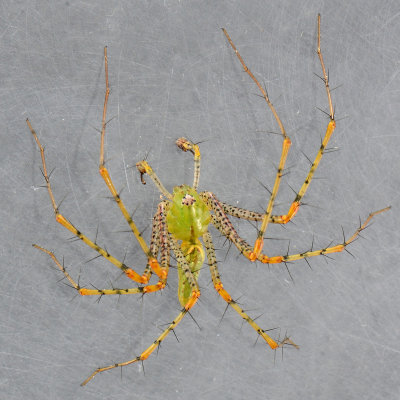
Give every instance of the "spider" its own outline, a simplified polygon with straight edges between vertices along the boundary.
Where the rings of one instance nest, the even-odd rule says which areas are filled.
[[[142,183],[145,184],[144,174],[147,174],[161,193],[161,199],[153,219],[151,239],[149,245],[145,241],[119,195],[111,179],[104,160],[104,144],[106,125],[106,116],[109,93],[107,46],[104,50],[105,76],[105,94],[101,130],[99,172],[147,258],[147,264],[142,274],[127,266],[86,236],[61,214],[55,200],[46,166],[44,150],[28,118],[27,123],[40,151],[45,182],[55,215],[56,221],[67,229],[83,242],[119,269],[129,278],[140,285],[140,287],[119,289],[91,289],[81,286],[73,279],[51,251],[35,244],[33,246],[49,255],[70,283],[81,296],[100,295],[146,294],[163,290],[166,285],[170,264],[170,255],[173,254],[177,261],[178,283],[178,297],[182,308],[178,315],[152,344],[139,355],[130,360],[98,368],[80,385],[85,385],[98,373],[146,360],[198,301],[200,294],[198,280],[200,269],[206,257],[214,287],[223,300],[239,314],[273,350],[288,345],[299,347],[287,336],[281,341],[273,340],[242,308],[225,289],[220,278],[212,238],[208,228],[211,224],[234,245],[244,257],[253,262],[258,261],[265,264],[278,264],[325,254],[340,252],[353,242],[374,216],[387,210],[390,206],[371,213],[350,238],[336,245],[317,250],[311,249],[302,253],[270,256],[263,253],[263,238],[269,224],[286,224],[294,217],[309,186],[336,125],[329,84],[320,46],[321,38],[321,18],[318,14],[317,53],[320,63],[329,106],[329,120],[324,138],[303,184],[285,215],[273,215],[273,208],[280,184],[291,142],[278,115],[265,90],[247,66],[226,30],[221,29],[244,69],[257,86],[278,124],[283,141],[280,159],[273,187],[264,214],[233,206],[220,201],[215,194],[209,191],[198,192],[201,153],[198,145],[185,138],[179,138],[176,142],[178,148],[193,155],[194,161],[194,176],[192,185],[174,186],[172,194],[165,188],[147,161],[143,160],[136,164]],[[254,245],[250,245],[238,235],[228,216],[261,223]],[[151,275],[156,275],[158,282],[150,284]]]

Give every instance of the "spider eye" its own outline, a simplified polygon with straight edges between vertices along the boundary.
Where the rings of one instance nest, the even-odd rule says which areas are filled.
[[[196,199],[192,196],[189,194],[185,194],[185,195],[182,199],[182,205],[185,205],[189,206],[193,205],[196,201]]]

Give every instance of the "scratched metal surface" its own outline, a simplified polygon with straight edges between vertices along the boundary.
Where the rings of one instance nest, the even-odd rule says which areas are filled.
[[[143,399],[287,398],[296,399],[397,399],[399,395],[399,216],[399,133],[397,116],[400,104],[400,8],[397,1],[218,1],[120,1],[72,1],[3,2],[0,11],[1,174],[0,387],[4,398],[11,399]],[[342,229],[349,236],[370,211],[392,204],[392,210],[378,218],[349,249],[354,257],[346,253],[310,260],[311,270],[303,260],[289,265],[292,280],[284,266],[254,265],[242,258],[213,231],[224,286],[265,329],[279,327],[281,336],[287,332],[301,348],[273,353],[231,309],[220,320],[226,306],[213,289],[206,267],[200,277],[202,296],[192,313],[200,328],[187,316],[176,330],[179,343],[172,334],[163,343],[159,352],[145,361],[145,375],[140,364],[101,374],[83,388],[78,385],[97,367],[133,358],[153,342],[160,330],[178,314],[177,277],[172,269],[168,288],[162,293],[138,297],[79,298],[63,281],[49,258],[31,247],[32,242],[52,249],[82,285],[129,287],[133,284],[100,259],[87,262],[96,255],[82,244],[69,241],[70,234],[55,222],[40,170],[40,156],[24,121],[29,116],[45,147],[57,201],[65,197],[60,210],[83,232],[94,239],[98,227],[98,241],[113,253],[141,271],[145,260],[116,207],[97,172],[100,123],[104,92],[102,48],[108,44],[111,92],[106,143],[108,165],[112,176],[141,230],[148,227],[160,196],[151,184],[141,185],[133,164],[146,156],[167,188],[192,181],[192,157],[175,149],[174,140],[182,135],[201,142],[202,165],[200,190],[211,190],[228,203],[257,210],[265,207],[267,193],[260,183],[272,187],[281,144],[273,118],[220,31],[225,26],[251,69],[266,86],[293,143],[276,211],[284,213],[306,175],[308,158],[316,153],[328,119],[315,107],[328,108],[323,85],[313,73],[321,73],[316,53],[317,13],[322,13],[322,47],[331,80],[338,121],[331,145],[340,149],[325,156],[295,221],[284,228],[271,226],[266,236],[283,240],[268,240],[265,249],[271,256],[291,252],[308,250],[314,237],[314,247],[342,241]],[[252,241],[255,234],[254,225],[235,221],[241,235]],[[279,329],[270,333],[278,338]]]

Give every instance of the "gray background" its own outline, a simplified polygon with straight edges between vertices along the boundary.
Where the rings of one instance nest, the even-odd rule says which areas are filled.
[[[5,399],[144,399],[244,399],[399,399],[399,203],[400,7],[398,0],[378,1],[130,1],[3,1],[0,8],[1,175],[0,390]],[[341,225],[348,236],[371,211],[392,204],[392,211],[378,217],[361,238],[349,248],[354,257],[346,253],[310,260],[312,271],[303,260],[289,266],[294,283],[282,265],[268,267],[249,263],[214,232],[224,287],[251,313],[264,328],[281,327],[281,337],[286,331],[302,348],[273,353],[239,317],[231,309],[219,323],[226,304],[215,293],[206,267],[200,277],[202,296],[192,313],[202,330],[187,316],[176,330],[180,343],[170,334],[160,349],[145,362],[145,376],[139,364],[113,371],[100,374],[83,389],[79,385],[96,367],[132,358],[144,350],[178,313],[176,272],[172,269],[168,288],[162,293],[139,297],[82,298],[60,281],[61,277],[48,257],[30,246],[34,242],[53,250],[80,283],[103,288],[135,286],[101,258],[87,263],[96,254],[81,243],[69,243],[70,234],[56,223],[40,171],[40,155],[24,121],[28,115],[46,147],[57,202],[66,196],[60,210],[82,231],[93,239],[99,226],[98,242],[140,271],[146,261],[126,225],[98,173],[99,129],[104,95],[103,46],[108,44],[111,92],[108,116],[114,118],[108,127],[106,142],[108,166],[129,210],[136,209],[135,218],[140,229],[148,227],[160,196],[151,183],[141,186],[134,164],[148,154],[148,159],[168,189],[192,179],[192,157],[177,150],[173,141],[182,135],[202,142],[201,190],[211,190],[228,203],[257,210],[265,208],[267,193],[259,182],[272,187],[282,139],[266,132],[278,130],[275,122],[219,29],[226,27],[251,69],[267,87],[293,143],[287,164],[291,173],[284,178],[275,212],[284,213],[294,196],[290,188],[298,190],[309,166],[303,154],[315,156],[328,119],[315,107],[328,108],[322,82],[312,73],[321,71],[316,54],[317,12],[322,14],[322,46],[333,87],[343,85],[333,93],[338,123],[331,144],[341,150],[325,156],[305,200],[293,224],[271,227],[266,235],[284,240],[268,240],[265,249],[271,256],[286,253],[289,239],[291,253],[308,249],[314,236],[315,248],[342,241]],[[256,229],[246,222],[235,222],[241,235],[253,241]]]

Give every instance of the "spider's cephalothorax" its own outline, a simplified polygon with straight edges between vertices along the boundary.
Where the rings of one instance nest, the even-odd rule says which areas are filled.
[[[204,262],[205,256],[204,250],[199,238],[203,236],[206,232],[211,220],[210,211],[195,189],[187,185],[175,186],[173,190],[172,200],[167,206],[167,214],[166,219],[168,231],[171,234],[177,239],[182,241],[181,245],[181,249],[194,277],[197,281],[200,269]],[[186,276],[182,266],[178,261],[178,276],[179,280],[178,291],[179,300],[182,306],[186,304],[190,298],[192,290]]]
[[[196,244],[199,238],[206,232],[211,219],[210,211],[195,189],[187,185],[183,185],[174,187],[172,196],[172,200],[169,204],[166,219],[167,221],[168,231],[178,239],[191,244]]]
[[[246,65],[225,29],[223,31],[228,41],[248,75],[252,78],[273,114],[281,132],[283,140],[279,164],[274,184],[265,211],[260,213],[223,203],[210,191],[197,193],[200,173],[200,152],[198,144],[184,138],[179,138],[175,143],[182,151],[191,153],[194,158],[194,177],[192,186],[183,185],[174,187],[172,194],[165,188],[146,160],[136,163],[143,184],[145,184],[144,175],[148,174],[163,196],[154,216],[150,244],[148,245],[125,206],[112,181],[104,161],[104,146],[107,106],[109,94],[107,48],[104,49],[106,88],[101,132],[99,172],[107,186],[147,259],[147,264],[142,274],[129,267],[85,235],[60,213],[55,200],[45,162],[44,149],[29,121],[28,126],[40,150],[44,175],[48,192],[57,221],[79,239],[120,270],[129,278],[140,285],[140,287],[103,289],[81,287],[68,273],[52,252],[37,245],[33,245],[50,256],[67,279],[80,295],[108,295],[141,294],[156,292],[164,289],[167,283],[171,254],[176,259],[179,279],[178,295],[182,308],[180,312],[154,342],[139,355],[129,360],[98,368],[81,384],[84,385],[100,372],[146,360],[192,308],[200,296],[200,289],[197,281],[200,269],[207,254],[207,261],[213,285],[219,296],[242,317],[273,350],[286,344],[298,347],[287,336],[281,341],[276,341],[249,316],[224,288],[218,270],[217,260],[211,235],[208,229],[210,223],[237,248],[242,255],[252,262],[258,261],[265,264],[273,264],[286,263],[315,256],[343,251],[359,234],[367,225],[373,216],[386,210],[390,207],[371,213],[350,238],[336,245],[317,250],[311,249],[302,253],[270,256],[263,253],[264,236],[269,224],[286,224],[295,216],[299,208],[336,126],[328,79],[320,47],[320,16],[318,16],[318,39],[317,52],[322,70],[322,77],[327,95],[329,107],[329,120],[324,137],[306,178],[285,215],[273,215],[274,204],[279,188],[291,142],[275,109],[270,101],[266,91]],[[240,237],[229,217],[261,222],[253,247]],[[150,283],[152,276],[156,278],[157,282]]]

